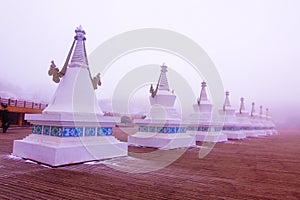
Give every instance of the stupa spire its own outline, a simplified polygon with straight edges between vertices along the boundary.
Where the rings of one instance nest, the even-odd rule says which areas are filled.
[[[101,84],[100,78],[100,74],[98,73],[93,79],[92,77],[88,66],[88,62],[85,44],[86,37],[85,36],[85,32],[80,25],[79,27],[77,27],[75,31],[76,35],[74,36],[74,40],[68,54],[67,58],[61,71],[57,68],[54,62],[55,61],[51,61],[50,70],[49,68],[48,74],[53,77],[53,81],[57,83],[59,83],[61,78],[64,76],[68,68],[68,67],[73,68],[78,67],[82,68],[86,68],[88,70],[91,81],[94,89],[97,89],[97,85],[100,86]]]
[[[151,83],[150,92],[152,97],[156,97],[155,96],[159,89],[160,90],[170,91],[168,82],[166,74],[167,70],[167,67],[164,62],[161,67],[161,71],[159,79],[157,84],[155,90],[154,89],[152,84]]]
[[[223,105],[223,109],[225,112],[226,108],[227,107],[231,107],[231,105],[229,99],[229,93],[227,90],[225,93],[226,98],[225,96],[225,101]]]
[[[159,84],[159,90],[165,90],[169,91],[169,86],[166,74],[167,70],[167,67],[164,62],[163,65],[161,67],[161,72],[158,84]]]
[[[266,108],[266,114],[267,118],[269,115],[269,110],[270,109]]]
[[[201,89],[200,96],[197,101],[199,105],[201,101],[207,101],[208,100],[206,90],[206,85],[207,87],[206,82],[203,81],[201,84]]]
[[[240,115],[244,110],[245,112],[244,98],[242,98],[244,97],[240,98],[241,103],[240,106],[240,110],[239,108]]]
[[[87,58],[86,54],[85,41],[86,40],[85,36],[85,32],[80,25],[79,27],[77,27],[75,31],[76,35],[75,35],[74,39],[76,42],[74,51],[72,57],[71,62],[69,66],[72,67],[83,67],[87,68],[88,66]]]
[[[260,109],[260,111],[259,114],[261,118],[263,114],[263,106],[261,104]]]
[[[255,104],[256,103],[252,102],[251,115],[252,116],[254,116],[255,110]]]

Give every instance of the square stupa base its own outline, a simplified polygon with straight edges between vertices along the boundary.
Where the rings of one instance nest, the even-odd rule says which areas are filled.
[[[267,136],[268,134],[269,133],[265,130],[257,130],[257,134],[259,138],[260,137]]]
[[[113,136],[105,136],[83,137],[71,137],[65,138],[42,135],[35,134],[31,134],[23,139],[14,141],[13,150],[13,155],[55,167],[59,166],[72,164],[79,163],[96,160],[106,159],[115,157],[126,156],[128,151],[127,143],[121,142]]]
[[[211,132],[195,131],[189,131],[188,134],[192,136],[195,136],[196,141],[203,142],[210,142],[214,143],[219,142],[224,142],[228,141],[227,135],[219,132]]]
[[[139,146],[150,147],[164,149],[174,149],[178,148],[191,147],[196,145],[195,138],[185,133],[167,134],[163,133],[143,132],[137,132],[136,134],[129,136],[128,137],[128,144]]]
[[[244,139],[246,138],[246,134],[244,132],[240,131],[222,131],[223,134],[226,134],[228,139]]]
[[[258,137],[257,131],[253,130],[247,130],[245,131],[244,131],[246,135],[246,137]]]

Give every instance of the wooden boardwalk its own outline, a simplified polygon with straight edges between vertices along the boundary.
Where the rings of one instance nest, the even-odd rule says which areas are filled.
[[[226,143],[216,144],[213,150],[205,158],[198,159],[199,148],[192,148],[185,150],[158,151],[150,148],[129,147],[129,157],[111,159],[94,163],[73,165],[57,168],[51,168],[10,156],[12,149],[12,143],[14,139],[21,139],[30,133],[30,129],[10,129],[7,134],[0,133],[0,199],[300,199],[300,131],[287,131],[277,135],[260,138],[253,138],[239,141],[233,140]],[[181,157],[166,167],[161,167],[176,157],[180,153],[184,153]],[[147,173],[139,173],[139,172],[151,171]]]

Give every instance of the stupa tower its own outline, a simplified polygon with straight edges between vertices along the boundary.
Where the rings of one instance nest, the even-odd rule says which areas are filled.
[[[159,122],[164,121],[167,123],[178,123],[178,125],[181,121],[181,118],[174,107],[176,96],[173,90],[170,90],[167,77],[167,67],[164,63],[161,67],[161,71],[158,82],[154,91],[152,84],[150,90],[151,96],[150,94],[149,99],[151,106],[150,117],[152,121],[156,120],[161,121]]]
[[[92,78],[90,73],[85,46],[85,31],[79,26],[75,31],[75,37],[63,68],[59,70],[53,61],[48,72],[52,77],[53,81],[59,84],[55,93],[48,107],[40,114],[30,114],[25,116],[26,120],[33,124],[32,134],[21,140],[14,140],[13,154],[20,157],[37,161],[52,166],[58,166],[115,157],[127,155],[127,144],[116,139],[112,134],[112,129],[115,125],[114,119],[109,117],[104,117],[98,105],[94,90],[101,83],[99,73],[96,77]]]
[[[201,84],[201,89],[199,98],[197,99],[197,103],[193,105],[194,112],[190,115],[187,123],[189,124],[187,133],[191,135],[196,137],[196,141],[207,142],[222,142],[227,141],[227,135],[221,133],[216,123],[212,121],[212,108],[213,106],[211,102],[208,98],[206,90],[206,82],[203,81]]]
[[[263,136],[267,135],[266,131],[264,129],[264,125],[261,120],[262,111],[261,109],[259,114],[257,114],[255,108],[255,104],[256,103],[252,102],[252,107],[250,115],[250,120],[252,124],[253,129],[254,129],[256,134],[258,135],[256,136]]]
[[[166,149],[171,149],[184,147],[188,147],[195,144],[195,138],[190,136],[186,132],[186,127],[181,126],[181,118],[174,107],[176,96],[173,91],[170,90],[168,81],[166,73],[167,73],[167,67],[164,63],[161,67],[161,71],[158,82],[155,88],[151,84],[150,90],[151,96],[150,94],[149,99],[151,106],[151,110],[146,119],[137,119],[133,122],[139,126],[138,132],[134,135],[128,136],[128,143],[135,145],[151,147]]]
[[[220,116],[224,117],[224,123],[222,133],[226,134],[229,139],[242,139],[246,137],[246,134],[243,132],[238,124],[237,118],[235,114],[235,110],[231,105],[229,99],[229,93],[227,90],[225,93],[225,100],[223,106],[223,108],[219,110],[219,112]]]
[[[257,137],[257,136],[256,132],[252,130],[252,124],[249,118],[249,112],[245,110],[244,97],[240,98],[240,107],[238,112],[236,112],[236,116],[237,118],[238,124],[243,132],[245,133],[247,137]]]
[[[48,106],[43,112],[46,113],[91,113],[102,114],[102,112],[98,105],[95,93],[94,88],[98,88],[95,79],[100,78],[98,73],[98,77],[92,78],[89,69],[87,56],[85,44],[86,39],[85,32],[80,25],[75,31],[76,35],[75,35],[73,43],[71,47],[64,65],[61,71],[59,72],[55,65],[53,61],[48,73],[53,76],[53,80],[60,83],[59,84],[51,102],[50,102]],[[100,85],[100,79],[98,79],[98,85]]]
[[[270,109],[266,108],[266,114],[265,118],[267,119],[265,119],[268,126],[268,130],[269,134],[278,134],[278,132],[275,128],[275,124],[274,124],[270,115],[269,114],[269,110]]]

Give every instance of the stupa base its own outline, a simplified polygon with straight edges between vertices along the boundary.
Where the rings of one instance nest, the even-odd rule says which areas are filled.
[[[249,130],[245,130],[247,131],[244,131],[246,135],[246,137],[258,137],[258,135],[256,131]]]
[[[224,142],[228,141],[227,137],[228,136],[219,132],[205,132],[199,131],[197,132],[188,132],[188,134],[195,137],[196,141],[203,142],[210,142],[214,143],[219,142]]]
[[[260,137],[267,136],[268,134],[268,132],[264,130],[257,130],[257,134],[259,138]]]
[[[222,131],[223,134],[226,134],[228,139],[244,139],[246,138],[246,134],[244,132],[238,131]]]
[[[118,140],[113,136],[102,136],[80,137],[71,137],[65,138],[34,134],[31,134],[23,139],[14,141],[13,150],[13,155],[55,167],[65,165],[80,163],[88,161],[106,159],[110,158],[123,156],[127,156],[127,144]]]
[[[137,132],[136,134],[129,136],[128,137],[128,144],[140,146],[157,148],[164,149],[172,149],[188,147],[195,146],[196,144],[195,139],[196,138],[184,133],[168,134],[163,133],[143,132]]]

